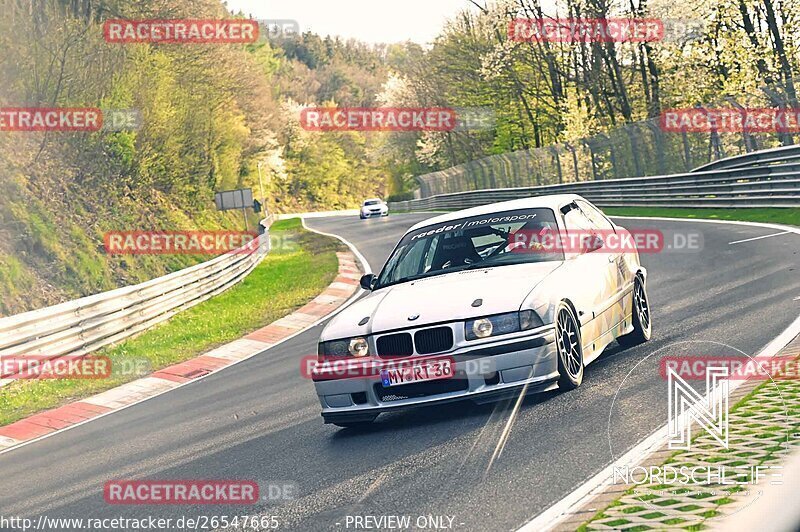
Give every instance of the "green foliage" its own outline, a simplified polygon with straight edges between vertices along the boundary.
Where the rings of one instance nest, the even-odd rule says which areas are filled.
[[[408,192],[403,192],[389,195],[386,199],[387,202],[392,202],[405,201],[414,199],[414,191],[406,191]]]
[[[671,19],[703,18],[709,22],[694,37],[660,42],[545,46],[508,40],[508,20],[536,12],[539,3],[529,0],[490,2],[485,10],[457,13],[428,48],[412,43],[372,45],[309,33],[243,45],[166,46],[105,43],[102,30],[105,13],[132,19],[233,17],[219,0],[161,2],[109,0],[98,13],[95,1],[25,0],[10,3],[0,14],[0,105],[79,106],[138,110],[142,119],[141,129],[115,132],[34,134],[0,137],[0,269],[5,273],[0,288],[3,312],[19,311],[146,279],[195,263],[205,257],[108,257],[101,248],[104,231],[241,227],[241,215],[215,213],[212,196],[217,190],[251,187],[272,212],[350,208],[371,196],[402,198],[418,186],[416,176],[493,155],[571,141],[579,166],[558,176],[550,156],[544,150],[529,158],[495,157],[500,167],[476,164],[475,186],[493,186],[504,171],[514,187],[535,173],[538,182],[615,177],[688,166],[710,156],[708,138],[641,133],[639,150],[625,134],[607,134],[616,152],[577,140],[660,114],[660,110],[733,96],[744,106],[796,105],[797,37],[797,0],[786,0],[775,10],[774,0],[743,0],[737,3],[700,2],[695,5],[602,3],[594,0],[558,0],[564,13]],[[418,133],[308,132],[299,127],[298,115],[305,106],[374,106],[475,108],[492,113],[496,124],[481,128]],[[720,151],[741,149],[742,135],[721,136]],[[757,137],[761,148],[790,141],[792,137]],[[30,287],[30,298],[21,298],[9,278]]]
[[[252,186],[259,196],[258,162],[265,162],[266,188],[274,211],[278,200],[288,208],[333,208],[350,205],[383,191],[382,175],[364,135],[323,136],[322,143],[309,138],[304,146],[283,146],[291,137],[284,133],[296,119],[279,103],[293,94],[285,88],[296,86],[293,73],[308,62],[321,70],[307,73],[316,82],[309,103],[335,98],[352,105],[369,103],[383,81],[379,52],[364,45],[306,36],[307,44],[293,52],[290,43],[259,42],[248,46],[194,46],[108,45],[102,38],[102,19],[82,9],[90,3],[70,4],[56,0],[11,3],[0,15],[0,105],[89,106],[114,110],[135,109],[143,119],[140,129],[114,132],[3,135],[0,144],[0,313],[11,314],[138,282],[208,259],[204,256],[108,256],[102,246],[106,231],[241,228],[241,213],[215,213],[212,194],[218,190]],[[127,18],[225,17],[225,8],[215,0],[159,6],[149,1],[133,4],[113,1],[105,8]]]
[[[302,227],[302,222],[300,218],[287,218],[289,219],[279,220],[275,221],[270,227],[270,233],[279,233],[285,231],[300,230]]]
[[[30,291],[34,288],[35,280],[20,260],[15,257],[6,255],[0,255],[0,290],[4,296],[0,300],[0,313],[6,314],[21,305],[23,301],[29,297]]]
[[[438,170],[488,156],[570,142],[582,150],[582,139],[617,130],[622,126],[650,119],[654,122],[631,131],[641,142],[637,150],[625,134],[595,137],[593,153],[583,153],[580,158],[593,161],[588,179],[662,173],[699,165],[713,155],[710,134],[690,136],[685,145],[680,135],[655,133],[662,110],[703,104],[712,107],[797,107],[798,39],[797,0],[743,0],[739,2],[600,2],[593,0],[560,0],[545,6],[537,0],[488,2],[484,9],[467,11],[453,18],[427,51],[391,47],[390,57],[405,85],[402,99],[422,106],[479,107],[493,111],[497,123],[493,130],[455,131],[419,135],[413,152],[416,159]],[[659,42],[576,43],[514,42],[507,32],[512,19],[550,17],[557,9],[561,16],[648,18],[696,23],[689,33],[672,32]],[[745,151],[741,133],[722,136],[717,157]],[[794,142],[790,134],[754,135],[761,148]],[[545,182],[559,181],[548,175]],[[582,180],[588,173],[579,171]]]

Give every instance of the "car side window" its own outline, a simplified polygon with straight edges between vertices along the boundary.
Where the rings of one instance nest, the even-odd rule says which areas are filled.
[[[602,237],[599,236],[599,228],[577,205],[564,215],[565,225],[568,233],[579,238],[575,245],[580,245],[579,250],[581,254],[590,252],[602,247],[603,243]],[[574,242],[569,240],[571,244]]]
[[[587,202],[578,200],[576,202],[587,218],[594,224],[596,228],[606,231],[614,232],[615,231],[613,226],[603,214],[596,208]]]
[[[579,208],[573,208],[564,215],[565,226],[568,231],[590,231],[596,228],[593,223]]]
[[[416,241],[411,246],[403,255],[403,260],[397,265],[392,273],[392,277],[395,279],[416,275],[419,271],[419,267],[421,263],[426,257],[425,255],[429,247],[428,242],[422,241]]]
[[[438,247],[439,242],[441,238],[440,235],[436,235],[435,237],[431,239],[428,245],[427,251],[425,255],[423,271],[427,272],[432,268],[433,260],[435,255],[435,251]]]

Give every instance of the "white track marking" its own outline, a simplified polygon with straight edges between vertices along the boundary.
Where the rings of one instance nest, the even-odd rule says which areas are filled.
[[[308,218],[337,217],[358,216],[360,212],[359,209],[354,209],[350,210],[328,211],[298,213],[280,214],[276,215],[276,220],[282,220],[296,218],[301,218],[301,220]]]
[[[338,235],[317,230],[307,226],[304,216],[301,220],[302,225],[305,229],[321,235],[338,239],[346,245],[353,253],[361,263],[366,274],[373,271],[367,260],[353,244],[344,238]],[[363,292],[363,288],[358,294],[359,296]]]
[[[730,242],[729,241],[729,245],[732,245],[747,242],[768,238],[779,236],[792,233],[789,231],[785,231],[772,234],[751,238]]]
[[[772,229],[779,231],[785,231],[800,234],[800,227],[779,224],[760,222],[753,222],[729,220],[700,219],[686,218],[653,217],[639,216],[622,216],[610,215],[609,218],[652,220],[656,221],[679,222],[706,223],[718,224],[735,225],[754,227],[760,227]]]

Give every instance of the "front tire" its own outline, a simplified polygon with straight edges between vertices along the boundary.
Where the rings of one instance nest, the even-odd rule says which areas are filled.
[[[562,302],[557,311],[556,326],[556,340],[558,360],[558,369],[560,376],[558,382],[559,388],[566,391],[572,390],[581,385],[584,373],[584,366],[579,325],[574,313],[569,305]]]
[[[652,333],[652,321],[648,296],[646,290],[646,283],[641,275],[637,275],[634,281],[632,319],[634,328],[632,332],[617,339],[618,343],[624,347],[631,347],[649,341]]]

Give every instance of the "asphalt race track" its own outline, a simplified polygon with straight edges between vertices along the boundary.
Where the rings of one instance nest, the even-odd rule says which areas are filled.
[[[506,439],[500,439],[513,405],[510,401],[477,407],[467,403],[382,415],[371,430],[355,431],[323,425],[312,383],[300,376],[300,357],[315,353],[321,325],[253,358],[211,376],[122,411],[0,455],[0,515],[31,517],[122,517],[275,514],[283,524],[278,530],[348,530],[346,516],[393,515],[452,517],[453,529],[475,531],[513,530],[560,499],[611,461],[607,432],[611,402],[623,379],[638,361],[657,349],[688,340],[722,342],[753,355],[800,315],[800,236],[792,234],[730,244],[778,232],[774,229],[725,224],[706,224],[678,221],[617,220],[625,226],[702,233],[704,245],[701,251],[644,255],[642,259],[649,272],[648,289],[654,316],[654,337],[650,343],[623,351],[615,343],[588,369],[583,386],[570,393],[553,392],[525,399]],[[295,482],[300,498],[287,503],[255,506],[110,506],[103,501],[103,484],[110,479],[251,479],[260,482]],[[663,381],[657,378],[630,379],[619,402],[625,409],[614,429],[613,451],[621,453],[664,424]],[[430,215],[414,214],[362,221],[343,217],[308,220],[309,227],[340,235],[356,245],[373,267],[378,270],[405,229]]]

